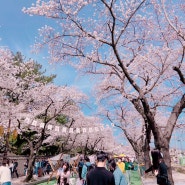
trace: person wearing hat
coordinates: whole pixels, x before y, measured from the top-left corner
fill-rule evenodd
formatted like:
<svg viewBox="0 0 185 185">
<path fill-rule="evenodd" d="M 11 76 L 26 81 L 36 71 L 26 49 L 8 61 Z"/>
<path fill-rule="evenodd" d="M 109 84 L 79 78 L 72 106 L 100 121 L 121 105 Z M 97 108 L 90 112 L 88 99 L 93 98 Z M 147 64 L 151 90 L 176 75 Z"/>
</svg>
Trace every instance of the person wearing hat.
<svg viewBox="0 0 185 185">
<path fill-rule="evenodd" d="M 117 165 L 114 159 L 111 159 L 109 162 L 109 168 L 112 173 L 113 171 L 113 173 L 115 180 L 115 185 L 126 185 L 128 184 L 127 181 L 126 177 Z"/>
<path fill-rule="evenodd" d="M 125 164 L 122 160 L 122 158 L 118 158 L 117 165 L 120 169 L 122 173 L 123 173 L 127 172 L 125 170 Z"/>
<path fill-rule="evenodd" d="M 0 181 L 1 185 L 11 185 L 11 172 L 9 168 L 9 167 L 6 166 L 6 162 L 4 160 L 2 163 L 2 166 L 0 166 Z"/>
</svg>

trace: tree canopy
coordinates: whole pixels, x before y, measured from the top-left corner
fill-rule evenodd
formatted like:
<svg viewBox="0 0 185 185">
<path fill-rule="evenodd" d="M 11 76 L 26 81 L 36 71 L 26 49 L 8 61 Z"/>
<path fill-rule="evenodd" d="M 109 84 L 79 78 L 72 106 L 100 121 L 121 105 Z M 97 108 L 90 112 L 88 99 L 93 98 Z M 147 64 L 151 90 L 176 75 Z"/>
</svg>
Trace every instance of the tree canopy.
<svg viewBox="0 0 185 185">
<path fill-rule="evenodd" d="M 35 45 L 35 49 L 38 50 L 47 46 L 52 61 L 64 63 L 69 63 L 84 72 L 98 75 L 99 80 L 96 88 L 98 92 L 97 98 L 102 104 L 102 100 L 106 100 L 104 106 L 109 112 L 113 109 L 117 112 L 118 118 L 113 114 L 113 118 L 120 124 L 120 118 L 127 119 L 127 116 L 131 117 L 137 114 L 145 125 L 146 139 L 148 145 L 150 142 L 150 135 L 153 134 L 156 147 L 163 151 L 168 167 L 170 166 L 169 143 L 175 126 L 185 106 L 184 81 L 184 73 L 185 69 L 184 60 L 184 12 L 183 8 L 185 4 L 181 1 L 171 1 L 170 5 L 162 1 L 155 0 L 123 1 L 108 0 L 80 1 L 73 0 L 69 1 L 57 1 L 49 0 L 47 1 L 38 1 L 29 8 L 23 8 L 23 12 L 34 15 L 39 15 L 56 20 L 60 30 L 55 27 L 48 25 L 40 29 L 40 37 Z M 123 117 L 123 112 L 127 113 Z"/>
</svg>

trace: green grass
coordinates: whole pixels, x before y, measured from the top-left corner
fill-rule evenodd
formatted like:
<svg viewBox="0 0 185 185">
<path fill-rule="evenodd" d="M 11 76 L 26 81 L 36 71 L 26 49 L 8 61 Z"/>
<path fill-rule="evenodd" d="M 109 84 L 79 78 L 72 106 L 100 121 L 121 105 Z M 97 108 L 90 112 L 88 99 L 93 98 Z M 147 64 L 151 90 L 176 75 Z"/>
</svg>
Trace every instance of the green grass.
<svg viewBox="0 0 185 185">
<path fill-rule="evenodd" d="M 142 185 L 141 177 L 140 176 L 138 171 L 130 171 L 130 185 Z"/>
<path fill-rule="evenodd" d="M 52 180 L 48 182 L 39 183 L 38 185 L 52 185 L 56 184 L 56 180 Z"/>
<path fill-rule="evenodd" d="M 48 181 L 42 183 L 38 183 L 38 185 L 55 185 L 56 184 L 56 180 L 52 180 L 48 182 Z M 75 185 L 76 183 L 76 179 L 74 178 L 70 178 L 70 184 L 74 184 Z"/>
</svg>

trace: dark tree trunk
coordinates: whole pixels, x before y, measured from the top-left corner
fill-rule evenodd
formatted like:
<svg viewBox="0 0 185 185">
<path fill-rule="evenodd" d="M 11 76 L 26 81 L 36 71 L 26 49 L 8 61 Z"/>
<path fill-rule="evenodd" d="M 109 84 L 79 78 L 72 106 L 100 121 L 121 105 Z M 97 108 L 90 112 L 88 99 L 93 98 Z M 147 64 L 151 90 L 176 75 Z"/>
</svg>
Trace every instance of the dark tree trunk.
<svg viewBox="0 0 185 185">
<path fill-rule="evenodd" d="M 145 140 L 145 144 L 143 148 L 144 154 L 144 160 L 145 168 L 147 169 L 151 166 L 150 153 L 150 147 L 148 142 L 146 141 Z"/>
<path fill-rule="evenodd" d="M 147 169 L 151 166 L 150 153 L 150 144 L 149 146 L 151 139 L 151 130 L 149 125 L 147 123 L 145 126 L 146 131 L 145 132 L 146 136 L 145 141 L 143 148 L 144 154 L 144 160 L 145 168 Z"/>
<path fill-rule="evenodd" d="M 173 176 L 172 178 L 172 173 L 171 160 L 169 148 L 170 139 L 167 139 L 164 134 L 160 134 L 160 136 L 159 134 L 157 138 L 159 139 L 155 139 L 155 144 L 156 148 L 157 148 L 162 152 L 164 161 L 168 168 L 168 177 L 171 183 L 171 185 L 174 185 Z M 167 130 L 166 127 L 165 129 Z"/>
<path fill-rule="evenodd" d="M 141 150 L 137 150 L 137 152 L 135 152 L 136 158 L 139 165 L 143 164 L 144 163 L 144 159 L 143 152 Z"/>
<path fill-rule="evenodd" d="M 8 159 L 8 153 L 10 150 L 9 141 L 10 133 L 11 119 L 9 119 L 7 131 L 5 138 L 5 152 L 4 150 L 3 160 L 7 161 Z"/>
<path fill-rule="evenodd" d="M 127 138 L 129 141 L 131 145 L 134 150 L 137 161 L 139 165 L 144 163 L 144 158 L 143 147 L 143 143 L 142 140 L 143 142 L 142 138 L 141 140 L 137 142 L 132 140 L 131 138 Z"/>
<path fill-rule="evenodd" d="M 33 169 L 35 161 L 36 155 L 34 153 L 34 149 L 32 148 L 30 148 L 30 153 L 28 167 L 27 171 L 27 175 L 25 179 L 24 178 L 24 182 L 28 182 L 33 179 Z"/>
<path fill-rule="evenodd" d="M 144 173 L 143 169 L 144 159 L 144 154 L 142 148 L 143 148 L 141 144 L 142 143 L 141 141 L 139 146 L 139 144 L 137 145 L 135 145 L 135 149 L 133 150 L 135 150 L 135 154 L 138 164 L 140 174 L 142 177 Z"/>
<path fill-rule="evenodd" d="M 174 183 L 172 175 L 172 174 L 171 159 L 169 149 L 169 142 L 165 139 L 160 139 L 162 140 L 164 144 L 162 148 L 161 147 L 161 151 L 163 155 L 166 166 L 167 164 L 168 170 L 168 177 L 171 183 L 171 185 L 174 185 Z"/>
</svg>

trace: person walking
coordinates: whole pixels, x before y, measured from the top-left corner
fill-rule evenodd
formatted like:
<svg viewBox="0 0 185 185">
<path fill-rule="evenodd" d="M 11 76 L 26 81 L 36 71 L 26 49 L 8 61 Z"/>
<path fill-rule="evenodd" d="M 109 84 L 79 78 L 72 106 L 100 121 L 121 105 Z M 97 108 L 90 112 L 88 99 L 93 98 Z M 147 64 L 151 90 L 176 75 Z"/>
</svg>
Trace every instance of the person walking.
<svg viewBox="0 0 185 185">
<path fill-rule="evenodd" d="M 13 177 L 13 171 L 14 165 L 14 161 L 12 160 L 10 164 L 9 168 L 11 172 L 11 177 Z"/>
<path fill-rule="evenodd" d="M 167 167 L 162 157 L 160 158 L 159 159 L 159 165 L 158 170 L 155 170 L 154 173 L 157 179 L 157 184 L 160 185 L 169 185 L 171 184 L 169 180 L 168 181 L 168 176 Z"/>
<path fill-rule="evenodd" d="M 105 152 L 101 151 L 97 153 L 97 158 L 96 165 L 95 169 L 92 170 L 88 173 L 87 178 L 87 185 L 115 185 L 115 181 L 114 176 L 112 173 L 105 168 L 107 160 L 108 160 L 108 156 Z"/>
<path fill-rule="evenodd" d="M 125 164 L 122 160 L 122 158 L 118 158 L 117 165 L 120 169 L 122 173 L 123 173 L 127 172 L 125 170 Z"/>
<path fill-rule="evenodd" d="M 81 177 L 82 172 L 83 164 L 84 166 L 83 158 L 81 157 L 79 162 L 78 165 L 78 172 L 80 180 L 82 179 L 82 175 Z"/>
<path fill-rule="evenodd" d="M 38 171 L 41 166 L 41 163 L 39 159 L 36 159 L 35 163 L 34 167 L 35 165 L 35 173 L 38 177 Z"/>
<path fill-rule="evenodd" d="M 90 162 L 90 161 L 89 157 L 85 156 L 84 159 L 84 163 L 82 169 L 81 177 L 83 182 L 83 185 L 86 185 L 86 177 L 88 172 L 88 168 L 89 170 L 91 165 L 92 165 Z"/>
<path fill-rule="evenodd" d="M 16 174 L 17 178 L 19 177 L 17 168 L 18 166 L 18 161 L 16 160 L 14 160 L 13 167 L 13 174 L 14 176 L 14 172 Z"/>
<path fill-rule="evenodd" d="M 9 168 L 9 167 L 6 166 L 6 162 L 4 160 L 2 163 L 2 166 L 0 166 L 0 181 L 1 185 L 11 185 L 11 172 Z"/>
<path fill-rule="evenodd" d="M 27 158 L 24 164 L 24 175 L 27 175 L 27 172 L 29 160 Z"/>
<path fill-rule="evenodd" d="M 125 176 L 122 172 L 121 170 L 116 163 L 114 159 L 113 158 L 110 162 L 109 160 L 109 167 L 111 172 L 112 170 L 114 177 L 115 181 L 115 185 L 126 185 L 128 184 Z"/>
</svg>

